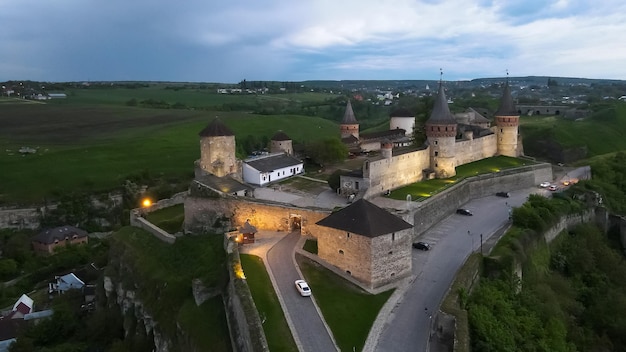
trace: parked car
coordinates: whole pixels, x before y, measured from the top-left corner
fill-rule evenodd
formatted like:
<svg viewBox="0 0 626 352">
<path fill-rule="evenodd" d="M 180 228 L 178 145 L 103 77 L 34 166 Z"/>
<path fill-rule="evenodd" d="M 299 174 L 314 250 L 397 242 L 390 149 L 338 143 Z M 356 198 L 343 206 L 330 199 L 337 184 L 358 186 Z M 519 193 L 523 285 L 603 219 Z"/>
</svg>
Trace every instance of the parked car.
<svg viewBox="0 0 626 352">
<path fill-rule="evenodd" d="M 538 185 L 542 188 L 547 188 L 551 185 L 550 182 L 546 181 L 539 184 L 541 185 Z"/>
<path fill-rule="evenodd" d="M 296 280 L 295 283 L 295 285 L 297 289 L 301 296 L 310 296 L 311 294 L 311 290 L 305 280 Z"/>
<path fill-rule="evenodd" d="M 461 208 L 456 210 L 456 213 L 462 215 L 471 216 L 473 215 L 471 211 L 467 209 L 463 209 Z"/>
<path fill-rule="evenodd" d="M 509 198 L 510 196 L 511 195 L 507 192 L 498 192 L 497 191 L 496 196 L 500 197 Z"/>
<path fill-rule="evenodd" d="M 420 249 L 418 250 L 428 251 L 430 248 L 430 244 L 429 244 L 425 242 L 417 242 L 412 244 L 413 248 Z"/>
<path fill-rule="evenodd" d="M 551 185 L 547 188 L 551 191 L 556 191 L 558 190 L 558 186 L 556 185 Z"/>
</svg>

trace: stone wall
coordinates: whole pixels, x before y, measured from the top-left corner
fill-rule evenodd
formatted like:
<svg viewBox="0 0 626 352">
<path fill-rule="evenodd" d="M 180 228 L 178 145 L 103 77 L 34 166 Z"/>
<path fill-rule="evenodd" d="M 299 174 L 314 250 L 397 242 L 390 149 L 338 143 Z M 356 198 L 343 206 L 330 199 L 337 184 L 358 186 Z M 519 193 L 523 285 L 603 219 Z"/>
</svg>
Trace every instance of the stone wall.
<svg viewBox="0 0 626 352">
<path fill-rule="evenodd" d="M 496 135 L 494 134 L 489 135 L 474 139 L 459 141 L 457 141 L 455 145 L 456 163 L 457 166 L 494 156 L 497 154 L 497 150 Z"/>
<path fill-rule="evenodd" d="M 458 207 L 472 199 L 493 195 L 497 192 L 502 191 L 511 191 L 536 186 L 538 179 L 552 178 L 552 169 L 550 164 L 539 164 L 525 167 L 508 170 L 490 174 L 485 174 L 471 177 L 461 181 L 457 184 L 443 191 L 436 196 L 415 204 L 416 208 L 412 211 L 413 221 L 408 221 L 413 223 L 416 237 L 417 237 L 439 221 L 444 217 L 455 211 Z"/>
<path fill-rule="evenodd" d="M 165 208 L 167 208 L 175 205 L 184 203 L 185 198 L 189 195 L 189 191 L 180 192 L 175 194 L 169 198 L 160 200 L 154 203 L 148 207 L 141 208 L 141 212 L 148 213 Z"/>
<path fill-rule="evenodd" d="M 391 283 L 408 276 L 412 274 L 412 258 L 411 254 L 412 248 L 412 228 L 406 230 L 400 231 L 393 234 L 386 234 L 372 239 L 372 288 L 380 287 Z"/>
<path fill-rule="evenodd" d="M 25 208 L 21 209 L 11 208 L 0 208 L 0 228 L 17 229 L 37 229 L 40 225 L 40 209 L 36 208 Z"/>
<path fill-rule="evenodd" d="M 370 184 L 367 186 L 367 190 L 364 195 L 364 198 L 374 195 L 383 193 L 387 190 L 393 189 L 422 180 L 423 176 L 423 170 L 430 167 L 429 149 L 420 149 L 412 152 L 397 154 L 390 159 L 380 159 L 370 161 L 363 166 L 363 175 L 364 179 L 369 179 Z"/>
<path fill-rule="evenodd" d="M 148 221 L 144 218 L 140 216 L 132 215 L 131 211 L 130 225 L 141 228 L 149 232 L 162 241 L 171 244 L 175 242 L 176 238 L 175 236 L 170 234 Z"/>
<path fill-rule="evenodd" d="M 316 236 L 318 226 L 314 224 L 329 215 L 331 211 L 324 209 L 305 209 L 284 204 L 248 198 L 231 197 L 227 198 L 202 198 L 189 196 L 185 201 L 185 231 L 194 232 L 213 232 L 218 230 L 225 231 L 235 229 L 244 224 L 247 220 L 259 230 L 280 231 L 291 231 L 297 217 L 300 221 L 302 233 Z"/>
</svg>

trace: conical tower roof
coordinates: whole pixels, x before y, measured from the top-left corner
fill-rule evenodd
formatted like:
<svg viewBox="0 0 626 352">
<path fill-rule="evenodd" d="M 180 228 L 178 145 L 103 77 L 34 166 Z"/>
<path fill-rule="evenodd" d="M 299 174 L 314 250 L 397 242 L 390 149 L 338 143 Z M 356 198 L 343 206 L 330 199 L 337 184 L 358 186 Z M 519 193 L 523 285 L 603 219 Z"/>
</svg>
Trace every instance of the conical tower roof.
<svg viewBox="0 0 626 352">
<path fill-rule="evenodd" d="M 503 95 L 501 99 L 500 105 L 498 109 L 495 114 L 495 116 L 519 116 L 514 104 L 510 89 L 509 83 L 507 79 L 504 89 Z"/>
<path fill-rule="evenodd" d="M 230 136 L 234 136 L 234 133 L 225 125 L 223 123 L 217 116 L 212 122 L 199 133 L 199 136 L 204 137 Z"/>
<path fill-rule="evenodd" d="M 284 141 L 291 140 L 291 139 L 286 133 L 281 130 L 278 130 L 271 139 L 273 141 Z"/>
<path fill-rule="evenodd" d="M 348 100 L 346 108 L 343 119 L 340 124 L 358 124 L 358 122 L 355 117 L 350 100 Z"/>
<path fill-rule="evenodd" d="M 456 120 L 449 110 L 447 99 L 444 89 L 443 85 L 440 81 L 438 94 L 435 100 L 432 112 L 426 123 L 439 124 L 456 124 Z"/>
</svg>

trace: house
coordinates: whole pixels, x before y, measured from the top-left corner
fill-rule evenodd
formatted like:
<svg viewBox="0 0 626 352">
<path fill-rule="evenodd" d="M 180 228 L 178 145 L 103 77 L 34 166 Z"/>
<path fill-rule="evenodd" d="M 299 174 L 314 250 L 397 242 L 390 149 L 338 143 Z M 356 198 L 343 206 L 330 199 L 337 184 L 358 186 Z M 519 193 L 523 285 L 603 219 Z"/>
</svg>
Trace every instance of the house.
<svg viewBox="0 0 626 352">
<path fill-rule="evenodd" d="M 410 275 L 412 271 L 411 250 L 413 225 L 364 199 L 360 199 L 350 205 L 329 215 L 316 223 L 318 236 L 318 256 L 371 288 L 377 288 L 393 282 L 399 279 Z"/>
<path fill-rule="evenodd" d="M 64 293 L 71 289 L 82 289 L 86 284 L 73 273 L 71 273 L 61 276 L 55 276 L 55 282 L 48 283 L 49 289 L 49 293 L 53 293 L 56 292 L 60 294 Z"/>
<path fill-rule="evenodd" d="M 43 254 L 53 254 L 55 248 L 61 246 L 65 246 L 69 244 L 79 244 L 88 242 L 88 235 L 86 231 L 72 226 L 68 225 L 45 230 L 34 236 L 32 240 L 33 247 L 36 252 Z"/>
<path fill-rule="evenodd" d="M 244 182 L 251 184 L 262 186 L 266 184 L 284 179 L 304 172 L 304 166 L 303 161 L 296 158 L 286 153 L 274 153 L 266 156 L 256 157 L 248 159 L 243 162 L 243 176 Z"/>
<path fill-rule="evenodd" d="M 68 96 L 64 93 L 48 93 L 48 98 L 51 99 L 63 99 L 67 97 Z"/>
<path fill-rule="evenodd" d="M 33 312 L 34 301 L 30 297 L 25 294 L 21 294 L 23 295 L 17 300 L 12 309 L 12 310 L 7 317 L 9 319 L 22 319 L 25 315 Z"/>
</svg>

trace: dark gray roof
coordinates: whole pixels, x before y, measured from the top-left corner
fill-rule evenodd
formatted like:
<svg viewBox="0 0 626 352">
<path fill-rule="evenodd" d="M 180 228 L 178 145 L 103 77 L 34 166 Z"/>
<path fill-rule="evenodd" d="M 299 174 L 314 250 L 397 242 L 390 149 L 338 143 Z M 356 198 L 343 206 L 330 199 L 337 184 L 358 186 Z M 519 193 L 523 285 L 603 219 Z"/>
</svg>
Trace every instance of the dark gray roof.
<svg viewBox="0 0 626 352">
<path fill-rule="evenodd" d="M 285 168 L 291 166 L 295 166 L 303 163 L 302 161 L 292 156 L 285 153 L 282 153 L 245 161 L 245 163 L 249 165 L 255 169 L 261 172 L 271 172 L 278 169 Z"/>
<path fill-rule="evenodd" d="M 281 130 L 277 131 L 271 139 L 271 140 L 276 141 L 285 141 L 290 140 L 292 139 Z"/>
<path fill-rule="evenodd" d="M 358 122 L 355 117 L 350 100 L 348 100 L 346 108 L 343 119 L 340 124 L 358 124 Z"/>
<path fill-rule="evenodd" d="M 256 227 L 252 225 L 251 225 L 247 220 L 245 224 L 239 228 L 239 232 L 243 234 L 253 234 L 257 233 L 257 231 Z"/>
<path fill-rule="evenodd" d="M 349 144 L 347 145 L 354 144 L 355 144 L 359 142 L 359 139 L 354 136 L 355 135 L 350 135 L 350 136 L 342 138 L 341 140 L 343 144 Z"/>
<path fill-rule="evenodd" d="M 498 110 L 496 111 L 495 116 L 520 116 L 515 108 L 515 107 L 511 93 L 509 84 L 507 80 Z"/>
<path fill-rule="evenodd" d="M 432 113 L 426 123 L 441 124 L 456 124 L 456 120 L 449 110 L 447 98 L 446 99 L 444 88 L 442 83 L 440 81 L 438 94 L 435 100 Z"/>
<path fill-rule="evenodd" d="M 415 114 L 410 112 L 409 110 L 403 108 L 399 108 L 390 113 L 390 117 L 415 117 Z"/>
<path fill-rule="evenodd" d="M 470 107 L 470 108 L 467 109 L 468 112 L 470 112 L 474 113 L 474 118 L 473 122 L 478 123 L 487 123 L 492 122 L 475 109 Z"/>
<path fill-rule="evenodd" d="M 364 133 L 360 134 L 360 139 L 363 140 L 370 140 L 387 138 L 388 140 L 389 138 L 396 139 L 393 137 L 404 137 L 406 133 L 406 130 L 398 128 L 396 129 L 382 131 L 378 131 L 369 133 Z"/>
<path fill-rule="evenodd" d="M 33 241 L 45 244 L 51 244 L 56 241 L 54 240 L 63 241 L 67 238 L 72 239 L 75 234 L 79 238 L 85 237 L 88 235 L 86 231 L 69 225 L 67 225 L 45 230 L 39 233 L 33 237 Z"/>
<path fill-rule="evenodd" d="M 234 133 L 225 125 L 223 123 L 219 118 L 215 118 L 212 122 L 199 133 L 199 136 L 204 137 L 230 136 L 234 136 Z"/>
<path fill-rule="evenodd" d="M 332 214 L 316 223 L 318 225 L 332 228 L 372 238 L 378 236 L 412 228 L 413 226 L 409 223 L 364 199 L 360 199 L 352 204 Z"/>
</svg>

